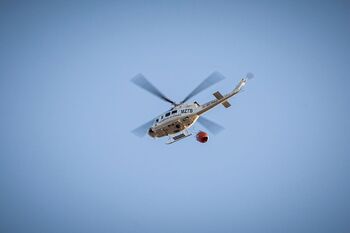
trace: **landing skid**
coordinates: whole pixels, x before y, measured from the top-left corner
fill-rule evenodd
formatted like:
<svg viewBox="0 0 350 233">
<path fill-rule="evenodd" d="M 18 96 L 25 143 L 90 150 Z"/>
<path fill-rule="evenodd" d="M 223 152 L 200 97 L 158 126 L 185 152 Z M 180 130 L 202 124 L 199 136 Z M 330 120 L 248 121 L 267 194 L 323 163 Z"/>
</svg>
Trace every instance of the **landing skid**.
<svg viewBox="0 0 350 233">
<path fill-rule="evenodd" d="M 188 133 L 188 130 L 183 130 L 185 131 L 181 131 L 180 133 L 172 135 L 170 136 L 169 134 L 169 138 L 168 142 L 165 143 L 167 144 L 171 144 L 173 143 L 181 140 L 192 135 L 189 131 Z"/>
</svg>

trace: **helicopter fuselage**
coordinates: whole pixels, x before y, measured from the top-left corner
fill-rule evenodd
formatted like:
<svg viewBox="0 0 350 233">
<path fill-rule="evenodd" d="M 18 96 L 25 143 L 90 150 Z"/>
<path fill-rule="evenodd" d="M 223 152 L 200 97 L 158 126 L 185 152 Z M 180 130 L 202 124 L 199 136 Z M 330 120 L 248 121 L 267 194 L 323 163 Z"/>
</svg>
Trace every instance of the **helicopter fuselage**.
<svg viewBox="0 0 350 233">
<path fill-rule="evenodd" d="M 195 123 L 199 116 L 197 114 L 198 110 L 201 106 L 196 103 L 191 104 L 182 104 L 173 108 L 157 117 L 154 122 L 153 126 L 148 131 L 149 136 L 154 137 L 161 137 L 166 136 L 170 134 L 175 134 L 186 129 L 190 127 Z"/>
</svg>

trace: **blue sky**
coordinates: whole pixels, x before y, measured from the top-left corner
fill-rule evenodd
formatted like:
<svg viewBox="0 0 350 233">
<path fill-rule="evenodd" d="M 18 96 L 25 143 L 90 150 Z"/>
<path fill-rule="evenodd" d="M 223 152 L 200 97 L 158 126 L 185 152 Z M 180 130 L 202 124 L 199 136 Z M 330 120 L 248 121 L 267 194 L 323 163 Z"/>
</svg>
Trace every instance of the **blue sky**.
<svg viewBox="0 0 350 233">
<path fill-rule="evenodd" d="M 136 1 L 112 1 L 83 3 L 9 2 L 0 3 L 0 98 L 1 108 L 0 139 L 0 232 L 346 232 L 350 230 L 349 143 L 349 117 L 350 5 L 345 1 Z M 246 85 L 246 91 L 231 100 L 232 108 L 226 109 L 220 106 L 207 114 L 208 118 L 224 126 L 225 130 L 218 135 L 211 135 L 208 143 L 200 144 L 192 137 L 170 146 L 165 145 L 163 139 L 139 138 L 130 133 L 134 128 L 167 110 L 169 105 L 135 86 L 129 80 L 140 71 L 165 94 L 176 101 L 181 100 L 203 79 L 216 70 L 225 75 L 226 79 L 192 99 L 203 103 L 213 98 L 212 93 L 219 90 L 223 93 L 230 91 L 247 72 L 253 72 L 256 78 Z"/>
</svg>

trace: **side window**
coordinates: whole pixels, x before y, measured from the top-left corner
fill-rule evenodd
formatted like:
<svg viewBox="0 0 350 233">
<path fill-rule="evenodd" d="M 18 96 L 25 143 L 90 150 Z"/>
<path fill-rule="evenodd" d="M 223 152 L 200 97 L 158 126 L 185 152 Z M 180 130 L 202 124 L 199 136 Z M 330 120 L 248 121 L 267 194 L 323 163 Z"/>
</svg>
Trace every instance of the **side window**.
<svg viewBox="0 0 350 233">
<path fill-rule="evenodd" d="M 161 119 L 163 119 L 163 115 L 162 114 Z"/>
<path fill-rule="evenodd" d="M 171 114 L 176 114 L 177 112 L 177 110 L 175 110 L 171 112 L 173 113 Z"/>
<path fill-rule="evenodd" d="M 160 121 L 158 120 L 160 119 L 156 119 L 156 122 Z"/>
<path fill-rule="evenodd" d="M 165 117 L 168 117 L 170 114 L 170 112 L 169 112 L 165 114 Z"/>
</svg>

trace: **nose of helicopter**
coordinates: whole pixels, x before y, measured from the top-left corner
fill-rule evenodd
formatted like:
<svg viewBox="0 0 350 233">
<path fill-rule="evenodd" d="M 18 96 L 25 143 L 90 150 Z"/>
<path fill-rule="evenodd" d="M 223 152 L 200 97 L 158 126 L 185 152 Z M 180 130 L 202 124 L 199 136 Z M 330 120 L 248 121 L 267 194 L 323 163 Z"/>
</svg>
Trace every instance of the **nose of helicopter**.
<svg viewBox="0 0 350 233">
<path fill-rule="evenodd" d="M 153 128 L 149 128 L 148 132 L 149 136 L 154 137 L 155 137 L 155 132 L 151 129 Z"/>
</svg>

